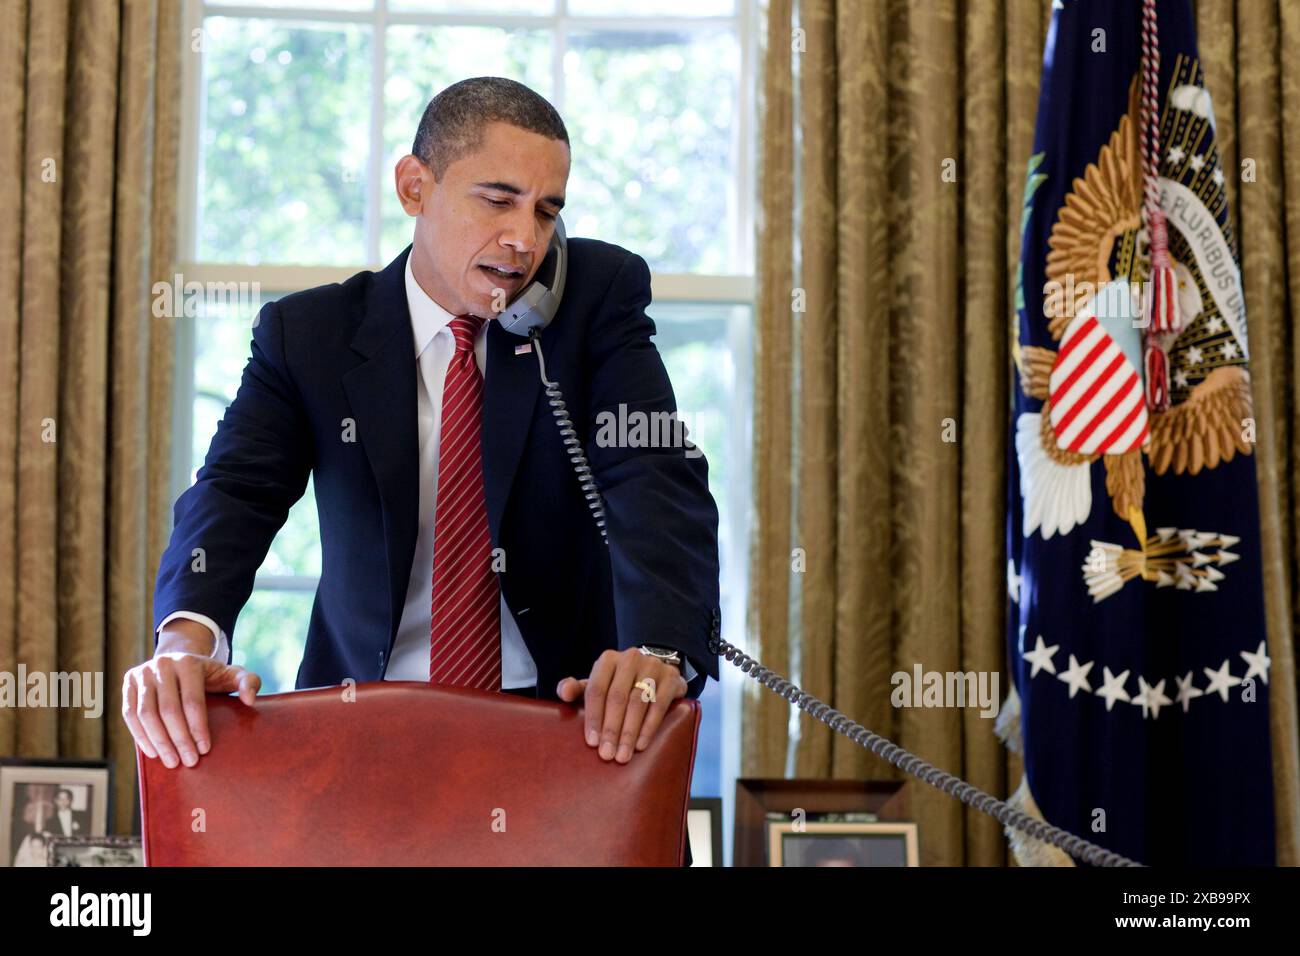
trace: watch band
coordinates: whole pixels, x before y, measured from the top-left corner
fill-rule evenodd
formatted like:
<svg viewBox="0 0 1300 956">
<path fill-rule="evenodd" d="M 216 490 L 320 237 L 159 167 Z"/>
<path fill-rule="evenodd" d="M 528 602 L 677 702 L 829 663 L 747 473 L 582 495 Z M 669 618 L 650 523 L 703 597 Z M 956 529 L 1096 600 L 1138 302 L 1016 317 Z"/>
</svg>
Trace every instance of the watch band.
<svg viewBox="0 0 1300 956">
<path fill-rule="evenodd" d="M 684 667 L 683 658 L 680 652 L 675 649 L 643 644 L 639 648 L 642 653 L 648 656 L 652 656 L 677 666 L 679 670 L 684 673 Z"/>
</svg>

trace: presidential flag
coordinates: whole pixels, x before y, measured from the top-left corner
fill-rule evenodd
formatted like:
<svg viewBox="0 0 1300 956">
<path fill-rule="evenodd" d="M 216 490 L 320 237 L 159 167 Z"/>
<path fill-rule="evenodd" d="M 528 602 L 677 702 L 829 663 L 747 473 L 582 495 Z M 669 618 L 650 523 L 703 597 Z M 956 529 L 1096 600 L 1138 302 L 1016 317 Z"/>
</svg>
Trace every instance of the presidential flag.
<svg viewBox="0 0 1300 956">
<path fill-rule="evenodd" d="M 1269 660 L 1262 590 L 1249 349 L 1236 236 L 1228 218 L 1224 170 L 1215 143 L 1215 115 L 1200 63 L 1189 0 L 1057 0 L 1047 37 L 1034 144 L 1024 190 L 1021 259 L 1011 337 L 1013 368 L 1008 497 L 1008 656 L 1015 689 L 1001 724 L 1009 744 L 1023 752 L 1026 773 L 1014 801 L 1056 825 L 1147 865 L 1273 865 L 1274 823 L 1268 715 Z M 1021 863 L 1071 863 L 1059 850 L 1012 837 Z"/>
</svg>

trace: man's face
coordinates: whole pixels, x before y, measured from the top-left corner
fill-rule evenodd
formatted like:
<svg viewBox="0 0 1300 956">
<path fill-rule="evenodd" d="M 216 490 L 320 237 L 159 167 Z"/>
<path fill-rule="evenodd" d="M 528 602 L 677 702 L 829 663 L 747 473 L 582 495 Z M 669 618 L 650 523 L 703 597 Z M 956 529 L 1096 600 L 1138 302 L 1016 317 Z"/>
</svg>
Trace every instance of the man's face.
<svg viewBox="0 0 1300 956">
<path fill-rule="evenodd" d="M 56 803 L 59 809 L 64 810 L 68 809 L 71 804 L 71 798 L 69 794 L 65 792 L 59 792 L 56 796 Z"/>
<path fill-rule="evenodd" d="M 417 280 L 434 301 L 453 315 L 470 314 L 492 319 L 529 284 L 544 259 L 564 197 L 571 162 L 567 144 L 502 122 L 492 122 L 485 127 L 482 147 L 449 165 L 440 183 L 435 182 L 431 171 L 411 155 L 403 158 L 395 169 L 397 192 L 407 213 L 416 217 L 411 266 Z M 488 270 L 487 265 L 513 271 L 518 275 L 505 275 Z"/>
</svg>

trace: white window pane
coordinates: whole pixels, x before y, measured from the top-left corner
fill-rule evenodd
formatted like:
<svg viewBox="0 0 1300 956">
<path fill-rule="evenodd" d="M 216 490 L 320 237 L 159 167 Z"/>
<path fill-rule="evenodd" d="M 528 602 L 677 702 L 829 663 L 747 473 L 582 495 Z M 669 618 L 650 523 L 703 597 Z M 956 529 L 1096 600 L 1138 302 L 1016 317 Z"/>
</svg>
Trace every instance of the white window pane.
<svg viewBox="0 0 1300 956">
<path fill-rule="evenodd" d="M 572 142 L 572 167 L 564 219 L 572 234 L 602 238 L 638 252 L 657 272 L 726 273 L 737 270 L 733 233 L 736 205 L 735 185 L 738 163 L 733 138 L 736 120 L 739 51 L 734 33 L 727 31 L 703 30 L 682 32 L 576 32 L 568 35 L 565 59 L 565 116 Z"/>
<path fill-rule="evenodd" d="M 204 22 L 204 120 L 199 139 L 200 166 L 197 255 L 201 261 L 249 263 L 343 264 L 365 261 L 365 173 L 369 144 L 370 28 L 346 23 L 300 23 L 276 20 L 209 17 Z"/>
<path fill-rule="evenodd" d="M 401 25 L 389 28 L 386 35 L 385 122 L 385 161 L 382 172 L 381 191 L 382 224 L 381 259 L 386 264 L 412 241 L 414 221 L 404 213 L 394 193 L 392 171 L 397 160 L 410 152 L 422 114 L 430 99 L 451 84 L 469 77 L 488 74 L 517 80 L 551 100 L 551 39 L 548 31 L 489 27 L 421 27 Z"/>
<path fill-rule="evenodd" d="M 223 417 L 226 406 L 234 399 L 245 366 L 249 357 L 253 323 L 263 303 L 277 297 L 264 295 L 250 285 L 243 290 L 242 302 L 239 295 L 187 295 L 177 303 L 175 310 L 178 322 L 191 322 L 194 326 L 194 390 L 195 398 L 192 437 L 191 483 L 207 452 L 218 421 Z"/>
<path fill-rule="evenodd" d="M 303 9 L 335 11 L 373 10 L 373 0 L 205 0 L 208 7 L 218 8 L 226 6 L 257 7 L 271 9 Z"/>
<path fill-rule="evenodd" d="M 681 17 L 730 16 L 735 14 L 735 0 L 568 0 L 568 10 L 569 14 L 609 17 L 617 16 L 648 17 L 662 17 L 666 16 Z"/>
<path fill-rule="evenodd" d="M 554 13 L 554 0 L 389 0 L 389 9 L 395 12 L 427 12 L 472 15 L 495 14 L 528 15 L 546 16 Z"/>
<path fill-rule="evenodd" d="M 689 439 L 709 460 L 709 487 L 723 513 L 729 508 L 728 481 L 731 468 L 736 465 L 731 446 L 733 411 L 731 403 L 736 381 L 735 361 L 732 354 L 731 328 L 746 321 L 748 306 L 656 301 L 646 310 L 656 324 L 655 344 L 667 368 L 681 419 L 687 426 Z"/>
</svg>

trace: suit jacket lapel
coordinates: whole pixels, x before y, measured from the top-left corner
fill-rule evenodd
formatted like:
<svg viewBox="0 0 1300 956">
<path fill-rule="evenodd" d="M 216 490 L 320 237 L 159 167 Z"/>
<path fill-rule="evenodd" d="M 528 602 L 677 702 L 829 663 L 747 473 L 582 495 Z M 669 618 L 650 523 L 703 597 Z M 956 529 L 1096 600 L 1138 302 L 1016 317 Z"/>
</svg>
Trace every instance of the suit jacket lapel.
<svg viewBox="0 0 1300 956">
<path fill-rule="evenodd" d="M 390 641 L 401 619 L 418 530 L 419 510 L 419 483 L 416 360 L 405 288 L 405 267 L 410 248 L 374 277 L 365 305 L 365 313 L 350 346 L 367 359 L 344 374 L 341 380 L 356 424 L 356 438 L 363 447 L 378 488 L 383 517 L 390 582 L 391 620 Z"/>
</svg>

